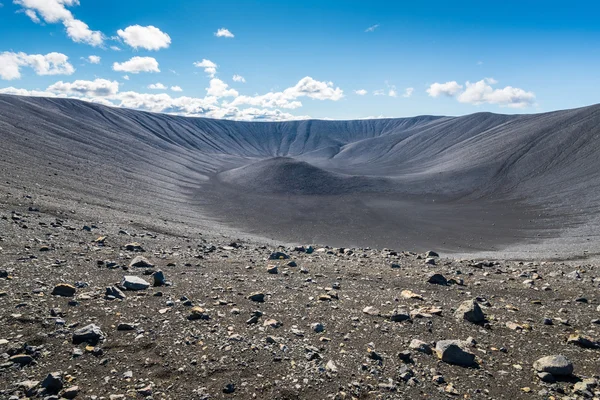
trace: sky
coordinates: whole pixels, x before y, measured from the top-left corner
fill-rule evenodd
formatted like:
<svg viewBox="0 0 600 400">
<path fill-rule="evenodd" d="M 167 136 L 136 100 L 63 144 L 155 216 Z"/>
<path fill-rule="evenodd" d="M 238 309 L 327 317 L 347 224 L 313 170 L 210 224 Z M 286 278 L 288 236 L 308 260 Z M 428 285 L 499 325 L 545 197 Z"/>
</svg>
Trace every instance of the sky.
<svg viewBox="0 0 600 400">
<path fill-rule="evenodd" d="M 596 1 L 559 2 L 530 0 L 482 1 L 363 1 L 341 0 L 266 1 L 64 0 L 0 0 L 0 93 L 56 97 L 70 97 L 116 106 L 191 116 L 245 120 L 350 119 L 428 115 L 462 115 L 484 111 L 500 113 L 536 113 L 600 103 L 600 4 Z"/>
</svg>

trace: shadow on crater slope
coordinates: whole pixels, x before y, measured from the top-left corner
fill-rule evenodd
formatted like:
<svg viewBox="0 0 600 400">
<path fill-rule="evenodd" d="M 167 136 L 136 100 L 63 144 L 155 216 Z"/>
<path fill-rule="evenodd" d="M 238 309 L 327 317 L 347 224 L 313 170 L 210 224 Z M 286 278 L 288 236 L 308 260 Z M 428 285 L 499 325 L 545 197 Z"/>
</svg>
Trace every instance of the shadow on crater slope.
<svg viewBox="0 0 600 400">
<path fill-rule="evenodd" d="M 18 188 L 57 202 L 73 204 L 85 209 L 144 214 L 152 218 L 175 220 L 197 227 L 228 227 L 285 241 L 312 241 L 342 245 L 365 245 L 403 249 L 441 248 L 451 251 L 477 251 L 511 249 L 565 256 L 597 251 L 600 198 L 600 106 L 530 115 L 503 115 L 480 113 L 459 117 L 420 116 L 412 118 L 342 121 L 237 122 L 155 114 L 65 99 L 32 98 L 0 95 L 0 172 L 3 178 L 0 187 L 6 194 Z"/>
</svg>

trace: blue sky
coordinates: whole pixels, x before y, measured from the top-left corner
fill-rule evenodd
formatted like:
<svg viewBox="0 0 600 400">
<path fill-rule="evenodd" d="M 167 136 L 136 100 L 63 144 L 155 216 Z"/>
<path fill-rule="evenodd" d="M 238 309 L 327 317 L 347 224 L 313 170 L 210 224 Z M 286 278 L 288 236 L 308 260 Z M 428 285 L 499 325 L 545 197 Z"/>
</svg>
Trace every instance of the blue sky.
<svg viewBox="0 0 600 400">
<path fill-rule="evenodd" d="M 106 104 L 187 115 L 241 119 L 285 119 L 301 117 L 345 119 L 375 117 L 398 117 L 425 114 L 461 115 L 481 111 L 508 113 L 539 112 L 583 106 L 600 102 L 597 94 L 600 87 L 600 26 L 597 19 L 600 7 L 597 2 L 509 1 L 498 2 L 464 1 L 391 2 L 387 1 L 260 1 L 68 0 L 0 0 L 0 92 L 38 95 L 75 97 Z"/>
</svg>

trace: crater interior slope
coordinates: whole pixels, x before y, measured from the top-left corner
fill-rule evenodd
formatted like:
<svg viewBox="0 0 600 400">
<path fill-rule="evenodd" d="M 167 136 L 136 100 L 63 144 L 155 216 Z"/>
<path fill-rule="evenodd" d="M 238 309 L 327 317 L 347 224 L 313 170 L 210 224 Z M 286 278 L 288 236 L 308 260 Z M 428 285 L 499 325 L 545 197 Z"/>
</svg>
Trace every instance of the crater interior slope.
<svg viewBox="0 0 600 400">
<path fill-rule="evenodd" d="M 101 207 L 123 216 L 136 214 L 213 229 L 270 238 L 282 242 L 313 242 L 342 246 L 368 246 L 418 250 L 433 248 L 462 254 L 477 255 L 500 251 L 511 257 L 536 257 L 557 258 L 592 256 L 599 252 L 600 204 L 600 105 L 533 115 L 504 115 L 480 113 L 459 117 L 425 116 L 409 118 L 339 121 L 240 122 L 176 116 L 109 107 L 71 99 L 39 98 L 0 95 L 0 186 L 7 197 L 15 185 L 52 203 L 92 214 Z"/>
</svg>

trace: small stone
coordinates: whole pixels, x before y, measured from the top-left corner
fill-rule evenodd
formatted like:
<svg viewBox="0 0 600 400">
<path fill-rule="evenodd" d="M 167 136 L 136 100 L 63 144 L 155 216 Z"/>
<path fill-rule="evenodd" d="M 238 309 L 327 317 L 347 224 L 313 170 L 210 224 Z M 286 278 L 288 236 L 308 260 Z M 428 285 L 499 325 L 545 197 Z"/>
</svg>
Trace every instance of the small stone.
<svg viewBox="0 0 600 400">
<path fill-rule="evenodd" d="M 367 306 L 361 311 L 364 313 L 370 315 L 378 315 L 380 314 L 380 310 L 372 306 Z"/>
<path fill-rule="evenodd" d="M 193 320 L 208 320 L 209 316 L 203 308 L 196 306 L 191 309 L 191 311 L 190 315 L 188 315 L 187 319 L 192 321 Z"/>
<path fill-rule="evenodd" d="M 414 339 L 409 343 L 409 348 L 423 353 L 426 354 L 432 354 L 432 350 L 430 345 L 427 343 L 418 339 Z"/>
<path fill-rule="evenodd" d="M 576 345 L 585 348 L 597 348 L 599 347 L 598 343 L 588 336 L 577 334 L 572 334 L 567 338 L 567 343 L 575 344 Z"/>
<path fill-rule="evenodd" d="M 429 257 L 430 258 L 426 258 L 425 263 L 425 264 L 430 265 L 436 265 L 436 261 L 435 258 Z"/>
<path fill-rule="evenodd" d="M 124 299 L 127 297 L 126 296 L 121 290 L 114 286 L 108 286 L 110 287 L 106 287 L 105 294 L 105 298 L 107 298 L 107 299 L 112 296 L 113 299 Z"/>
<path fill-rule="evenodd" d="M 62 376 L 60 372 L 53 372 L 48 374 L 46 378 L 41 382 L 41 387 L 45 388 L 47 392 L 53 394 L 57 394 L 63 387 L 63 380 Z"/>
<path fill-rule="evenodd" d="M 270 274 L 278 274 L 278 267 L 276 266 L 270 266 L 267 268 L 267 272 Z"/>
<path fill-rule="evenodd" d="M 136 329 L 136 324 L 130 323 L 119 323 L 118 327 L 117 325 L 117 330 L 120 331 L 131 331 Z"/>
<path fill-rule="evenodd" d="M 78 344 L 86 342 L 93 345 L 97 344 L 99 341 L 104 340 L 105 336 L 100 327 L 94 324 L 91 324 L 86 326 L 75 331 L 73 334 L 72 340 L 74 344 Z"/>
<path fill-rule="evenodd" d="M 408 320 L 412 319 L 411 318 L 409 314 L 406 310 L 400 309 L 396 309 L 390 314 L 389 319 L 394 322 L 402 322 Z"/>
<path fill-rule="evenodd" d="M 556 380 L 553 375 L 547 372 L 540 372 L 538 373 L 537 374 L 538 378 L 544 382 L 549 383 L 554 383 Z"/>
<path fill-rule="evenodd" d="M 533 367 L 537 372 L 545 372 L 549 373 L 554 376 L 570 376 L 574 371 L 573 365 L 565 356 L 561 355 L 553 355 L 549 356 L 543 357 L 534 362 Z"/>
<path fill-rule="evenodd" d="M 406 350 L 405 350 L 398 353 L 398 356 L 401 361 L 405 363 L 411 363 L 412 361 L 412 357 L 410 351 Z"/>
<path fill-rule="evenodd" d="M 432 382 L 436 384 L 441 384 L 445 383 L 445 378 L 441 375 L 434 375 L 432 378 Z"/>
<path fill-rule="evenodd" d="M 439 257 L 439 254 L 436 252 L 432 251 L 428 251 L 425 255 L 425 257 L 429 258 L 438 257 Z"/>
<path fill-rule="evenodd" d="M 33 358 L 29 355 L 23 354 L 16 354 L 18 355 L 11 356 L 9 359 L 10 362 L 24 366 L 29 364 L 33 362 Z"/>
<path fill-rule="evenodd" d="M 124 276 L 121 282 L 121 284 L 125 289 L 134 291 L 141 290 L 145 290 L 150 287 L 150 283 L 139 277 L 130 275 L 128 276 Z"/>
<path fill-rule="evenodd" d="M 314 332 L 319 333 L 323 332 L 325 329 L 324 325 L 321 323 L 313 323 L 311 326 L 311 328 Z"/>
<path fill-rule="evenodd" d="M 291 258 L 288 255 L 282 252 L 274 252 L 270 254 L 269 259 L 270 260 L 274 260 L 287 259 Z"/>
<path fill-rule="evenodd" d="M 134 267 L 141 268 L 151 268 L 155 266 L 146 258 L 142 256 L 137 256 L 130 262 L 129 266 L 130 268 Z"/>
<path fill-rule="evenodd" d="M 150 385 L 146 386 L 137 390 L 137 393 L 140 395 L 144 397 L 148 397 L 152 395 L 152 387 L 153 386 Z"/>
<path fill-rule="evenodd" d="M 481 323 L 485 321 L 485 316 L 478 303 L 474 300 L 468 300 L 460 304 L 454 315 L 457 320 L 465 320 L 474 323 Z"/>
<path fill-rule="evenodd" d="M 73 285 L 62 283 L 55 286 L 51 294 L 56 296 L 71 297 L 75 295 L 76 289 Z"/>
<path fill-rule="evenodd" d="M 447 280 L 443 275 L 438 273 L 434 273 L 428 277 L 427 282 L 433 284 L 442 285 L 444 286 L 448 284 Z"/>
<path fill-rule="evenodd" d="M 337 367 L 332 360 L 329 360 L 326 365 L 325 368 L 326 370 L 330 372 L 334 372 L 334 373 L 338 371 Z"/>
<path fill-rule="evenodd" d="M 248 297 L 251 301 L 258 302 L 264 302 L 265 300 L 265 294 L 261 292 L 252 292 Z"/>
<path fill-rule="evenodd" d="M 161 270 L 157 270 L 159 271 L 155 271 L 152 275 L 153 281 L 153 286 L 156 287 L 163 286 L 167 284 L 164 274 Z"/>
<path fill-rule="evenodd" d="M 228 383 L 223 389 L 223 393 L 227 394 L 231 394 L 235 392 L 235 384 L 231 383 Z"/>
<path fill-rule="evenodd" d="M 263 322 L 263 326 L 267 327 L 278 328 L 282 326 L 283 325 L 281 322 L 274 319 L 268 319 Z"/>
<path fill-rule="evenodd" d="M 465 348 L 464 343 L 458 340 L 443 340 L 437 342 L 435 350 L 439 358 L 444 362 L 451 364 L 467 367 L 472 366 L 475 362 L 475 355 L 471 353 Z"/>
<path fill-rule="evenodd" d="M 136 242 L 132 242 L 125 245 L 125 249 L 128 251 L 140 252 L 144 252 L 145 251 L 141 245 L 142 244 L 140 244 Z"/>
</svg>

